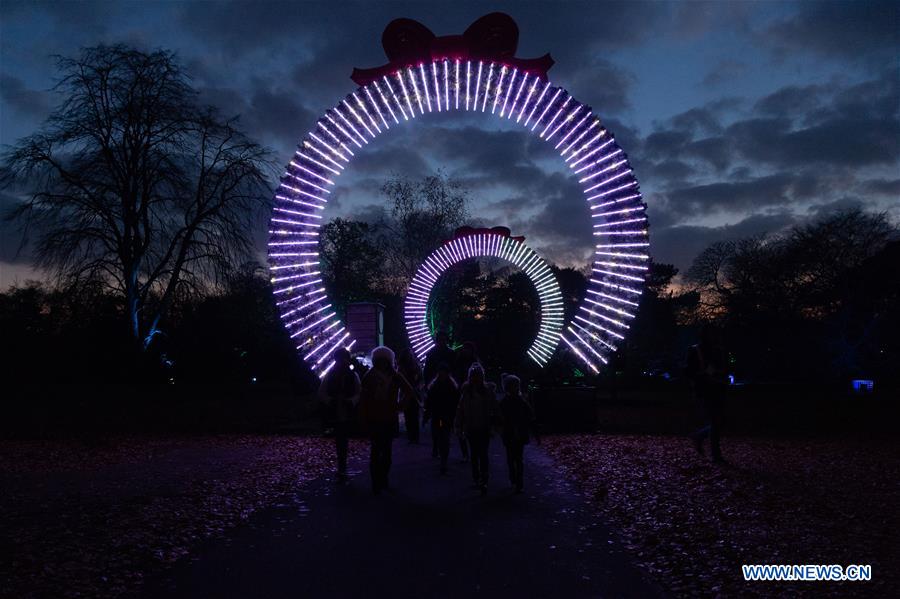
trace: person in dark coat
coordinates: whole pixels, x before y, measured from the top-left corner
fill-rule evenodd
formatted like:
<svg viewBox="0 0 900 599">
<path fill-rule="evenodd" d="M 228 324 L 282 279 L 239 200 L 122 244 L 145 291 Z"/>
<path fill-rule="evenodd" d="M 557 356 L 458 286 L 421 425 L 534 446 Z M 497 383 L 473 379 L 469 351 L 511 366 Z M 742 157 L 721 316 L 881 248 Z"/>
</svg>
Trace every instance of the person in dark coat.
<svg viewBox="0 0 900 599">
<path fill-rule="evenodd" d="M 439 330 L 434 337 L 435 345 L 426 355 L 424 363 L 424 381 L 426 385 L 430 385 L 437 375 L 439 366 L 443 364 L 452 366 L 455 361 L 455 354 L 449 345 L 449 336 L 447 332 L 443 330 Z M 432 457 L 439 457 L 438 439 L 432 434 Z M 432 427 L 435 423 L 432 419 Z"/>
<path fill-rule="evenodd" d="M 483 367 L 478 363 L 473 363 L 469 370 L 468 380 L 462 385 L 456 419 L 457 428 L 464 430 L 470 446 L 473 481 L 483 495 L 487 493 L 489 466 L 489 445 L 492 427 L 499 417 L 494 385 L 486 382 Z"/>
<path fill-rule="evenodd" d="M 402 408 L 398 400 L 400 392 L 410 395 L 414 393 L 412 386 L 394 369 L 394 351 L 382 346 L 372 350 L 372 360 L 373 366 L 362 379 L 359 406 L 360 420 L 370 437 L 370 469 L 373 493 L 378 494 L 382 490 L 388 488 L 388 476 L 392 460 L 392 442 L 398 431 L 398 415 Z"/>
<path fill-rule="evenodd" d="M 424 380 L 426 384 L 430 384 L 437 375 L 439 366 L 442 364 L 453 365 L 455 357 L 454 351 L 449 347 L 449 336 L 446 331 L 440 330 L 435 335 L 435 345 L 426 355 L 424 363 Z"/>
<path fill-rule="evenodd" d="M 414 389 L 413 395 L 407 395 L 401 392 L 401 402 L 403 409 L 408 441 L 415 444 L 419 443 L 420 435 L 421 396 L 424 385 L 421 367 L 412 351 L 408 348 L 402 351 L 398 362 L 398 371 Z"/>
<path fill-rule="evenodd" d="M 326 405 L 326 422 L 333 428 L 337 458 L 337 472 L 338 480 L 343 481 L 347 479 L 347 460 L 350 429 L 351 431 L 353 414 L 360 391 L 360 379 L 352 367 L 352 358 L 350 352 L 344 348 L 340 348 L 334 352 L 335 364 L 324 377 L 319 387 L 319 397 Z"/>
<path fill-rule="evenodd" d="M 459 388 L 450 373 L 450 368 L 447 363 L 443 363 L 437 367 L 437 373 L 433 381 L 429 385 L 426 397 L 425 416 L 426 420 L 430 419 L 432 435 L 436 442 L 441 461 L 440 470 L 441 474 L 446 474 L 451 434 L 454 424 L 459 396 Z"/>
<path fill-rule="evenodd" d="M 476 344 L 470 341 L 466 341 L 460 346 L 455 354 L 452 373 L 455 380 L 461 385 L 468 379 L 470 369 L 473 364 L 480 363 L 478 357 Z M 470 442 L 464 429 L 458 430 L 458 439 L 463 460 L 468 462 L 470 451 Z"/>
<path fill-rule="evenodd" d="M 535 433 L 533 409 L 521 392 L 521 384 L 518 377 L 511 375 L 505 375 L 502 380 L 504 394 L 500 404 L 500 410 L 502 422 L 502 438 L 506 451 L 510 482 L 515 488 L 517 493 L 522 493 L 524 485 L 524 447 L 533 435 L 538 439 Z"/>
<path fill-rule="evenodd" d="M 703 415 L 704 425 L 691 435 L 696 448 L 700 455 L 704 453 L 704 442 L 708 437 L 712 461 L 723 462 L 720 445 L 720 433 L 722 414 L 727 386 L 727 360 L 725 351 L 718 332 L 711 326 L 707 325 L 702 329 L 700 342 L 689 349 L 687 363 L 687 374 L 693 384 L 694 391 Z"/>
</svg>

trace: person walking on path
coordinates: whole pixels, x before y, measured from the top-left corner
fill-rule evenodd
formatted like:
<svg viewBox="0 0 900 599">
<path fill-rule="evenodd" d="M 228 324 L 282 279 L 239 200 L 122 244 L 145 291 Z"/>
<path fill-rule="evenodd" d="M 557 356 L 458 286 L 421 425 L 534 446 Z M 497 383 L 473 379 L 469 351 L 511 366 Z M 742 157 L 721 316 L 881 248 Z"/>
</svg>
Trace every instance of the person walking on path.
<svg viewBox="0 0 900 599">
<path fill-rule="evenodd" d="M 443 364 L 452 366 L 455 359 L 454 351 L 449 347 L 449 336 L 446 331 L 440 330 L 434 336 L 435 346 L 427 352 L 424 364 L 424 380 L 426 384 L 430 384 L 438 374 L 439 367 Z"/>
<path fill-rule="evenodd" d="M 335 364 L 323 379 L 319 387 L 319 397 L 326 405 L 326 421 L 333 430 L 337 459 L 337 476 L 339 481 L 344 482 L 347 477 L 347 459 L 353 412 L 358 400 L 361 386 L 359 377 L 352 369 L 352 358 L 350 352 L 344 348 L 340 348 L 334 352 Z"/>
<path fill-rule="evenodd" d="M 469 369 L 467 381 L 462 385 L 456 418 L 457 428 L 463 430 L 470 445 L 473 481 L 484 496 L 487 492 L 489 469 L 489 456 L 488 452 L 492 426 L 497 422 L 499 415 L 494 384 L 486 383 L 483 367 L 478 363 L 473 363 Z"/>
<path fill-rule="evenodd" d="M 712 327 L 708 325 L 702 329 L 700 342 L 689 349 L 687 363 L 687 373 L 693 384 L 694 391 L 703 415 L 705 424 L 692 434 L 692 439 L 699 454 L 704 454 L 703 441 L 708 438 L 712 460 L 719 463 L 724 462 L 720 447 L 720 429 L 727 385 L 727 361 L 725 351 L 718 332 Z"/>
<path fill-rule="evenodd" d="M 447 332 L 443 330 L 439 330 L 434 336 L 435 345 L 426 355 L 424 363 L 424 381 L 426 385 L 430 385 L 437 375 L 439 367 L 444 364 L 451 366 L 455 363 L 455 354 L 449 345 L 449 336 Z M 432 433 L 432 457 L 438 457 L 439 453 L 438 440 L 436 436 Z M 432 419 L 432 428 L 435 422 Z"/>
<path fill-rule="evenodd" d="M 372 351 L 372 360 L 373 366 L 362 379 L 359 406 L 360 419 L 370 438 L 370 469 L 373 493 L 377 495 L 384 489 L 388 488 L 388 476 L 392 459 L 392 442 L 398 431 L 398 417 L 401 407 L 398 401 L 398 396 L 401 391 L 408 396 L 413 394 L 414 390 L 404 377 L 395 370 L 394 363 L 395 357 L 393 351 L 381 345 Z"/>
<path fill-rule="evenodd" d="M 479 362 L 476 345 L 472 341 L 467 341 L 462 344 L 455 353 L 452 372 L 455 380 L 461 385 L 467 380 L 469 374 L 469 370 L 472 365 Z M 468 461 L 470 452 L 470 444 L 468 439 L 464 430 L 459 430 L 458 434 L 458 438 L 463 461 Z"/>
<path fill-rule="evenodd" d="M 432 435 L 440 456 L 440 474 L 446 474 L 449 453 L 451 433 L 454 424 L 459 398 L 459 388 L 450 374 L 450 368 L 447 363 L 443 363 L 438 366 L 435 378 L 429 385 L 426 398 L 425 413 L 426 422 L 430 418 Z"/>
<path fill-rule="evenodd" d="M 506 451 L 510 483 L 515 487 L 517 493 L 522 493 L 524 486 L 524 447 L 533 435 L 539 444 L 539 439 L 535 433 L 533 409 L 522 394 L 520 379 L 513 375 L 504 375 L 502 382 L 504 393 L 500 405 L 500 409 L 502 424 L 502 438 Z"/>
<path fill-rule="evenodd" d="M 401 391 L 401 404 L 403 405 L 404 417 L 408 441 L 415 444 L 419 443 L 420 433 L 421 396 L 423 391 L 423 379 L 422 370 L 415 356 L 408 347 L 400 354 L 398 371 L 404 377 L 414 390 L 412 394 L 408 395 Z"/>
</svg>

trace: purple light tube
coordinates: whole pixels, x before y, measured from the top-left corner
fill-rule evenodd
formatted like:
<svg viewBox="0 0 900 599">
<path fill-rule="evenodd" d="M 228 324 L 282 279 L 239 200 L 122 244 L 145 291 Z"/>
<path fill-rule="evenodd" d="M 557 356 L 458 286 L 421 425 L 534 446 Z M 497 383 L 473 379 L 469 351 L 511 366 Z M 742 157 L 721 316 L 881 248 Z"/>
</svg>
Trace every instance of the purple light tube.
<svg viewBox="0 0 900 599">
<path fill-rule="evenodd" d="M 554 124 L 556 120 L 563 111 L 568 104 L 572 97 L 567 94 L 567 97 L 549 122 L 544 128 L 539 136 L 542 140 L 545 134 L 550 127 Z M 549 137 L 546 139 L 549 140 Z"/>
<path fill-rule="evenodd" d="M 364 88 L 364 92 L 367 98 L 375 110 L 382 122 L 386 130 L 389 130 L 390 126 L 387 120 L 384 116 L 379 106 L 371 93 L 370 89 L 371 85 Z M 363 102 L 358 99 L 358 101 L 361 107 L 370 119 L 372 118 Z M 373 125 L 374 125 L 378 128 L 373 118 Z M 373 81 L 373 84 L 377 85 L 377 81 Z"/>
<path fill-rule="evenodd" d="M 343 127 L 328 114 L 326 112 L 325 118 L 333 125 L 337 128 L 339 132 L 343 134 L 346 138 L 354 143 L 357 147 L 361 148 L 363 147 L 354 136 L 349 134 Z M 341 119 L 347 122 L 343 115 L 338 112 L 335 107 L 333 111 L 341 117 Z M 363 142 L 367 143 L 365 139 L 363 137 Z"/>
<path fill-rule="evenodd" d="M 559 123 L 547 137 L 545 141 L 550 141 L 555 134 L 567 123 L 571 122 L 574 119 L 578 112 L 584 108 L 584 105 L 579 104 L 574 110 L 570 112 L 568 116 L 559 122 Z M 571 95 L 567 100 L 567 102 L 571 99 Z"/>
<path fill-rule="evenodd" d="M 590 289 L 588 289 L 587 292 L 601 297 L 624 304 L 635 307 L 639 307 L 638 303 L 610 294 Z"/>
<path fill-rule="evenodd" d="M 517 70 L 518 69 L 514 68 L 509 82 L 507 90 L 501 110 L 500 117 L 503 118 L 506 114 L 506 110 L 511 93 L 512 90 L 515 84 L 515 80 L 517 75 Z M 508 114 L 512 114 L 511 112 Z M 520 88 L 521 91 L 521 85 Z"/>
<path fill-rule="evenodd" d="M 304 140 L 302 143 L 303 147 L 315 153 L 323 159 L 337 166 L 338 169 L 343 170 L 344 166 L 338 162 L 333 158 L 321 150 L 317 147 L 310 141 Z M 339 174 L 340 170 L 336 172 Z"/>
<path fill-rule="evenodd" d="M 497 89 L 494 96 L 494 100 L 492 104 L 492 109 L 491 114 L 495 114 L 495 111 L 499 103 L 503 83 L 507 70 L 507 66 L 501 66 L 500 73 L 500 77 L 498 83 Z"/>
<path fill-rule="evenodd" d="M 548 101 L 540 115 L 535 121 L 530 130 L 534 131 L 538 124 L 542 122 L 550 108 L 562 92 L 562 88 L 558 88 L 552 98 Z M 526 125 L 527 127 L 527 120 Z"/>
<path fill-rule="evenodd" d="M 595 372 L 593 373 L 599 373 L 599 369 L 571 342 L 564 336 L 560 337 L 570 348 L 576 355 L 580 357 L 583 362 Z"/>
<path fill-rule="evenodd" d="M 605 228 L 640 222 L 646 222 L 648 218 L 644 217 L 635 218 L 618 221 L 612 221 L 605 223 L 598 224 L 594 225 L 594 228 Z"/>
<path fill-rule="evenodd" d="M 428 87 L 427 80 L 425 73 L 424 64 L 420 62 L 419 68 L 422 83 L 425 91 L 424 96 L 426 100 L 428 111 L 429 113 L 432 112 L 432 108 L 430 100 L 430 92 Z M 418 93 L 417 89 L 415 93 Z"/>
<path fill-rule="evenodd" d="M 606 328 L 599 324 L 585 318 L 579 315 L 575 315 L 575 319 L 579 320 L 583 322 L 593 328 L 600 330 L 613 337 L 620 340 L 625 339 L 622 335 L 616 332 Z"/>
<path fill-rule="evenodd" d="M 526 127 L 528 126 L 529 122 L 543 99 L 551 84 L 548 79 L 540 95 L 533 105 L 531 110 L 523 126 Z M 526 105 L 523 105 L 522 110 L 524 111 Z M 534 84 L 537 85 L 537 78 Z M 532 126 L 532 131 L 534 128 Z M 527 99 L 526 102 L 527 105 Z"/>
<path fill-rule="evenodd" d="M 561 151 L 561 156 L 565 157 L 567 153 L 573 149 L 586 135 L 596 127 L 600 126 L 600 121 L 595 117 L 593 121 L 576 137 L 566 148 Z M 571 157 L 571 156 L 565 160 L 568 161 Z M 605 131 L 601 133 L 605 134 Z"/>
<path fill-rule="evenodd" d="M 609 364 L 605 357 L 595 350 L 592 345 L 585 340 L 576 330 L 571 327 L 567 328 L 580 343 L 584 346 L 596 357 L 605 364 Z"/>
<path fill-rule="evenodd" d="M 511 119 L 516 110 L 517 105 L 520 97 L 523 90 L 527 85 L 529 76 L 527 73 L 523 73 L 523 76 L 518 90 L 514 99 L 513 104 L 508 114 L 507 119 Z M 516 121 L 518 123 L 524 111 L 524 103 L 523 105 L 523 109 Z M 525 100 L 525 104 L 527 104 L 528 99 L 532 95 L 529 93 Z M 533 85 L 532 90 L 537 88 Z"/>
<path fill-rule="evenodd" d="M 562 137 L 558 143 L 554 147 L 554 149 L 558 149 L 562 145 L 582 126 L 584 122 L 592 116 L 591 112 L 589 110 L 581 119 L 578 123 L 568 130 L 564 137 Z M 585 105 L 580 105 L 582 109 Z M 565 151 L 560 154 L 564 155 Z"/>
<path fill-rule="evenodd" d="M 594 311 L 584 306 L 579 306 L 579 309 L 590 314 L 595 317 L 600 318 L 617 326 L 626 329 L 630 328 L 629 325 L 617 320 Z"/>
<path fill-rule="evenodd" d="M 381 99 L 384 106 L 386 107 L 395 123 L 395 124 L 399 124 L 399 119 L 397 118 L 392 106 L 386 95 L 383 91 L 378 81 L 372 81 L 378 94 Z M 387 85 L 389 92 L 397 103 L 399 108 L 402 108 L 387 79 L 386 74 L 383 78 L 383 80 Z"/>
<path fill-rule="evenodd" d="M 599 343 L 612 351 L 616 351 L 617 349 L 615 345 L 613 345 L 605 340 L 599 335 L 593 332 L 586 329 L 573 320 L 571 324 L 584 334 L 587 338 L 591 340 Z"/>
<path fill-rule="evenodd" d="M 592 279 L 591 278 L 590 282 L 621 291 L 622 291 L 636 295 L 641 295 L 643 291 L 629 287 L 605 281 Z"/>
<path fill-rule="evenodd" d="M 321 362 L 328 358 L 332 353 L 335 350 L 348 338 L 350 334 L 349 332 L 345 332 L 344 334 L 334 345 L 327 349 L 315 364 L 317 366 L 320 366 Z"/>
<path fill-rule="evenodd" d="M 456 58 L 455 63 L 455 84 L 454 88 L 455 92 L 455 109 L 459 110 L 459 103 L 460 81 L 460 60 Z"/>
<path fill-rule="evenodd" d="M 636 315 L 623 310 L 595 300 L 585 297 L 584 299 L 591 304 L 610 311 L 624 317 L 633 319 Z"/>
<path fill-rule="evenodd" d="M 482 105 L 481 112 L 485 112 L 486 105 L 490 91 L 490 85 L 493 77 L 494 67 L 494 63 L 492 62 L 489 67 L 489 71 L 486 82 Z"/>
<path fill-rule="evenodd" d="M 338 106 L 332 107 L 332 110 L 340 119 L 365 145 L 369 142 L 361 132 L 354 126 L 352 122 L 348 120 L 345 116 L 340 110 Z M 342 102 L 346 105 L 346 101 Z"/>
<path fill-rule="evenodd" d="M 384 81 L 395 102 L 400 110 L 405 121 L 410 120 L 404 109 L 402 104 L 393 89 L 386 74 L 384 77 Z M 396 75 L 401 85 L 401 89 L 408 106 L 412 115 L 412 107 L 403 84 L 402 75 L 400 71 L 397 71 Z"/>
<path fill-rule="evenodd" d="M 350 103 L 345 100 L 340 101 L 347 109 L 350 113 L 356 120 L 366 131 L 374 140 L 375 135 L 366 123 L 364 119 L 362 119 Z M 377 124 L 376 127 L 377 130 Z"/>
<path fill-rule="evenodd" d="M 640 277 L 634 277 L 636 276 L 622 274 L 610 271 L 592 268 L 592 271 L 600 274 L 604 274 L 615 277 L 631 281 L 642 282 L 645 280 Z"/>
<path fill-rule="evenodd" d="M 576 150 L 569 155 L 565 160 L 568 163 L 585 150 L 589 148 L 597 141 L 606 135 L 607 131 L 604 129 L 600 129 L 602 130 L 589 140 L 585 142 Z M 570 165 L 570 167 L 578 164 L 581 160 L 580 159 Z M 613 142 L 612 138 L 609 142 Z M 572 143 L 578 143 L 577 141 Z"/>
<path fill-rule="evenodd" d="M 330 185 L 334 185 L 334 182 L 327 178 L 319 174 L 292 160 L 289 164 L 293 167 L 319 179 Z M 287 172 L 292 178 L 296 179 L 302 183 L 319 190 L 330 195 L 331 191 L 327 189 L 310 182 L 302 178 Z M 327 201 L 322 198 L 321 197 L 322 201 Z"/>
<path fill-rule="evenodd" d="M 432 71 L 433 81 L 435 89 L 435 98 L 438 112 L 441 112 L 441 92 L 438 79 L 437 72 L 437 63 L 432 61 Z"/>
<path fill-rule="evenodd" d="M 634 207 L 626 208 L 610 211 L 600 213 L 596 213 L 591 216 L 595 217 L 608 216 L 619 214 L 626 214 L 635 212 L 639 212 L 645 210 L 645 206 L 642 205 Z"/>
</svg>

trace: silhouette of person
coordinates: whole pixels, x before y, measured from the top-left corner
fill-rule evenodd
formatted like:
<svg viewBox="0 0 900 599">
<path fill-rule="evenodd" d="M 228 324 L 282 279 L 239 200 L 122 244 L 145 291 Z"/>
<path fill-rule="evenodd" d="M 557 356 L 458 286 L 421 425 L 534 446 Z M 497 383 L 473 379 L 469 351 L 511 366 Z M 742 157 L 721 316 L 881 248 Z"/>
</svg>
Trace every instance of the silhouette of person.
<svg viewBox="0 0 900 599">
<path fill-rule="evenodd" d="M 426 398 L 426 418 L 431 420 L 432 436 L 437 446 L 440 457 L 440 474 L 446 474 L 450 445 L 451 432 L 454 424 L 459 398 L 459 388 L 450 373 L 450 366 L 446 363 L 441 363 L 437 368 L 437 373 L 434 379 L 429 385 Z"/>
<path fill-rule="evenodd" d="M 447 332 L 443 330 L 438 330 L 434 337 L 435 345 L 426 355 L 424 366 L 424 380 L 426 384 L 430 384 L 435 378 L 438 372 L 438 367 L 442 364 L 453 365 L 455 358 L 455 354 L 449 345 L 449 336 Z M 432 457 L 438 457 L 439 453 L 438 440 L 432 433 Z M 435 422 L 432 419 L 432 428 Z"/>
<path fill-rule="evenodd" d="M 426 355 L 424 366 L 424 379 L 427 384 L 431 383 L 437 375 L 438 367 L 442 364 L 453 365 L 455 356 L 453 351 L 449 345 L 449 336 L 447 332 L 443 330 L 439 330 L 434 336 L 435 345 Z"/>
<path fill-rule="evenodd" d="M 455 380 L 461 384 L 467 380 L 470 367 L 474 364 L 479 362 L 476 345 L 470 341 L 466 341 L 459 347 L 454 356 L 452 373 Z M 469 441 L 464 430 L 459 430 L 458 438 L 463 461 L 469 461 Z"/>
<path fill-rule="evenodd" d="M 338 480 L 343 481 L 347 479 L 347 460 L 349 437 L 351 431 L 353 411 L 360 394 L 360 380 L 356 372 L 352 368 L 352 358 L 350 352 L 344 348 L 339 348 L 334 353 L 335 364 L 322 380 L 319 387 L 319 396 L 321 401 L 325 402 L 327 413 L 326 419 L 329 425 L 333 428 L 337 458 L 337 472 Z"/>
<path fill-rule="evenodd" d="M 524 485 L 524 447 L 529 441 L 531 436 L 535 433 L 533 409 L 521 392 L 521 384 L 519 378 L 513 375 L 505 375 L 502 379 L 504 393 L 500 405 L 500 410 L 502 418 L 502 438 L 506 451 L 510 483 L 515 487 L 517 493 L 522 493 Z M 539 442 L 536 433 L 535 438 Z"/>
<path fill-rule="evenodd" d="M 687 361 L 687 373 L 693 384 L 694 391 L 703 415 L 705 424 L 692 434 L 692 439 L 698 452 L 702 455 L 704 451 L 703 441 L 708 438 L 712 461 L 723 462 L 720 446 L 720 433 L 722 413 L 727 385 L 727 362 L 724 348 L 718 331 L 710 325 L 705 325 L 701 331 L 701 341 L 689 349 Z"/>
<path fill-rule="evenodd" d="M 489 469 L 489 445 L 492 426 L 499 417 L 494 385 L 485 381 L 485 375 L 482 366 L 476 362 L 470 366 L 467 381 L 462 385 L 456 419 L 457 427 L 464 431 L 470 445 L 473 482 L 481 491 L 482 496 L 487 493 Z"/>
<path fill-rule="evenodd" d="M 360 419 L 368 433 L 370 438 L 370 469 L 373 493 L 378 494 L 382 490 L 388 488 L 388 476 L 392 460 L 392 441 L 398 430 L 398 415 L 401 408 L 397 398 L 401 391 L 410 396 L 415 391 L 402 375 L 395 370 L 394 363 L 395 357 L 393 351 L 381 345 L 372 351 L 372 367 L 362 379 L 359 406 Z"/>
<path fill-rule="evenodd" d="M 423 385 L 422 370 L 415 356 L 409 348 L 402 351 L 398 362 L 399 372 L 415 390 L 411 396 L 401 392 L 401 404 L 403 408 L 408 441 L 412 443 L 419 443 L 420 435 L 420 418 L 421 408 L 420 397 Z"/>
</svg>

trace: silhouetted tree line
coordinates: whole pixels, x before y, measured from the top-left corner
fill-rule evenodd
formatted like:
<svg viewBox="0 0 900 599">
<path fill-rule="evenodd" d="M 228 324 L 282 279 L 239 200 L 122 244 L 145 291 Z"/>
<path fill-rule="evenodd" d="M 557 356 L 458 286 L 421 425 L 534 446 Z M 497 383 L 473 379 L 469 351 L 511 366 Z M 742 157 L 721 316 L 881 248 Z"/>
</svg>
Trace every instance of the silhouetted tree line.
<svg viewBox="0 0 900 599">
<path fill-rule="evenodd" d="M 196 103 L 196 93 L 170 53 L 101 46 L 85 50 L 78 59 L 60 59 L 62 103 L 39 132 L 21 141 L 4 155 L 3 182 L 25 200 L 14 215 L 33 235 L 39 264 L 55 276 L 52 282 L 27 284 L 0 293 L 4 377 L 26 384 L 132 382 L 217 384 L 232 388 L 275 383 L 306 391 L 314 382 L 280 323 L 264 268 L 252 261 L 250 232 L 270 196 L 270 153 L 241 133 L 237 124 Z M 672 265 L 651 263 L 647 286 L 627 341 L 602 377 L 679 377 L 686 349 L 701 324 L 714 322 L 724 330 L 736 376 L 760 380 L 804 381 L 819 378 L 843 380 L 855 375 L 896 382 L 900 253 L 896 228 L 885 216 L 853 210 L 778 234 L 710 245 L 682 277 Z M 381 301 L 386 307 L 386 342 L 399 350 L 406 344 L 402 312 L 404 289 L 424 258 L 470 219 L 468 191 L 458 182 L 440 173 L 417 180 L 394 176 L 381 187 L 387 208 L 368 222 L 337 218 L 322 226 L 320 243 L 323 277 L 338 312 L 354 301 Z M 459 264 L 449 271 L 434 291 L 433 326 L 449 330 L 456 342 L 474 341 L 486 363 L 530 374 L 521 359 L 540 322 L 538 298 L 525 275 L 493 259 Z M 586 276 L 574 268 L 556 268 L 569 319 L 585 294 Z M 562 356 L 541 373 L 550 379 L 578 377 L 577 363 Z"/>
</svg>

